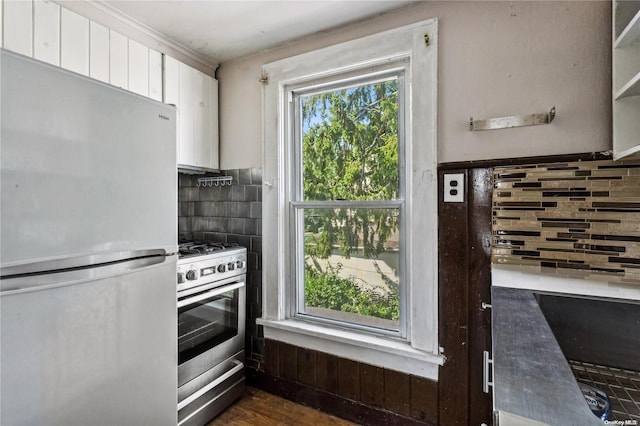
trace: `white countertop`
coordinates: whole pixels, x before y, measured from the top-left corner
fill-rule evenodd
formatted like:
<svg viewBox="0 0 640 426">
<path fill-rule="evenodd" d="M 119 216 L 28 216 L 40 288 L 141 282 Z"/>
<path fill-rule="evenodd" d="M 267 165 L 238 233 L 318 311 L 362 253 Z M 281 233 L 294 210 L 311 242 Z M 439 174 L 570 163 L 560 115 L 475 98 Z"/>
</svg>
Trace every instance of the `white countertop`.
<svg viewBox="0 0 640 426">
<path fill-rule="evenodd" d="M 498 287 L 507 287 L 537 291 L 575 295 L 589 297 L 609 298 L 640 301 L 640 280 L 585 271 L 566 269 L 547 268 L 538 266 L 528 266 L 508 264 L 492 264 L 492 285 Z"/>
</svg>

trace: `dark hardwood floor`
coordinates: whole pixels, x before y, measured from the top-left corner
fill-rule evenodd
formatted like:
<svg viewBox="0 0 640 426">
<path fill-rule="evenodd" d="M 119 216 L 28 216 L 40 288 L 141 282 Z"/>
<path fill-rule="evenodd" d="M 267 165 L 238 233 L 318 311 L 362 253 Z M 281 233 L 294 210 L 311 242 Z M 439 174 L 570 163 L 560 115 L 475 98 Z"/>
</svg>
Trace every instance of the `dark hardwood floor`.
<svg viewBox="0 0 640 426">
<path fill-rule="evenodd" d="M 244 396 L 206 426 L 220 426 L 224 425 L 245 426 L 280 426 L 284 425 L 309 426 L 331 425 L 336 426 L 354 426 L 354 423 L 326 414 L 312 408 L 301 405 L 252 387 L 247 387 Z"/>
</svg>

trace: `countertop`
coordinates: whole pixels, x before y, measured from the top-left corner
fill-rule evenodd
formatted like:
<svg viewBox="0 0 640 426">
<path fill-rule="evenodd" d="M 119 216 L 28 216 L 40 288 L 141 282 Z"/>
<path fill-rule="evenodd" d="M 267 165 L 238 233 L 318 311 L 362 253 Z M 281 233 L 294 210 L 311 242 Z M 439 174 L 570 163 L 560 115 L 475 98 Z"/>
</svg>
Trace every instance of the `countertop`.
<svg viewBox="0 0 640 426">
<path fill-rule="evenodd" d="M 514 423 L 508 420 L 513 417 L 525 418 L 525 423 L 521 421 L 517 424 L 537 424 L 536 422 L 552 425 L 587 425 L 602 426 L 603 422 L 597 419 L 587 405 L 568 364 L 549 326 L 540 309 L 532 291 L 523 289 L 492 286 L 492 293 L 493 392 L 494 400 L 494 409 L 499 412 L 501 426 Z"/>
<path fill-rule="evenodd" d="M 492 264 L 492 286 L 536 290 L 540 292 L 559 293 L 596 298 L 602 298 L 640 301 L 640 281 L 632 278 L 578 270 L 552 268 L 536 266 L 505 264 Z"/>
</svg>

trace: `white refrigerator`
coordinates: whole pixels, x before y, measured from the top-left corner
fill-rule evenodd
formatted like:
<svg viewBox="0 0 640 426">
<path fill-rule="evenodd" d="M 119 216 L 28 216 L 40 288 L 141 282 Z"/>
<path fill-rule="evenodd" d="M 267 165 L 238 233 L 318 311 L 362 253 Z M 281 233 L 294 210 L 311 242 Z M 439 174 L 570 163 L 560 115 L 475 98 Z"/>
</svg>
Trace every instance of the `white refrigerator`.
<svg viewBox="0 0 640 426">
<path fill-rule="evenodd" d="M 0 49 L 0 156 L 1 160 L 0 241 L 0 425 L 176 425 L 177 363 L 176 275 L 177 229 L 176 116 L 175 108 L 38 61 Z"/>
</svg>

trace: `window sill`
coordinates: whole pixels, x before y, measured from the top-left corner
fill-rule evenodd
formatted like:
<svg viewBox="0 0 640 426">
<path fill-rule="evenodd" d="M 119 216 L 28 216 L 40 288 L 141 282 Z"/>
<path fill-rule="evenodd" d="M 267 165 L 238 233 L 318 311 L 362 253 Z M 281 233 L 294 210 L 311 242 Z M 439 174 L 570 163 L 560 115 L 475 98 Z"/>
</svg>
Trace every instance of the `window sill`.
<svg viewBox="0 0 640 426">
<path fill-rule="evenodd" d="M 415 349 L 410 344 L 393 339 L 369 335 L 292 319 L 278 321 L 262 319 L 258 319 L 257 324 L 264 326 L 264 338 L 283 342 L 296 346 L 331 354 L 340 357 L 437 381 L 439 366 L 444 364 L 444 357 L 440 355 Z"/>
</svg>

